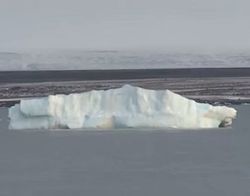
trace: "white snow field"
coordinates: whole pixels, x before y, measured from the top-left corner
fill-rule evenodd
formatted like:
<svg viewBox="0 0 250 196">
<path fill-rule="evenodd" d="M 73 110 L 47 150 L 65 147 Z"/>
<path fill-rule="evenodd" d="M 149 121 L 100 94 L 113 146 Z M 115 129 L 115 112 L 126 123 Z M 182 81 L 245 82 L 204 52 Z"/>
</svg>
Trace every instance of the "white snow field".
<svg viewBox="0 0 250 196">
<path fill-rule="evenodd" d="M 250 52 L 217 52 L 212 53 L 178 52 L 156 51 L 114 51 L 101 51 L 67 50 L 53 50 L 43 51 L 35 50 L 33 51 L 0 52 L 0 70 L 3 71 L 48 70 L 89 70 L 121 69 L 137 69 L 180 68 L 187 68 L 212 67 L 216 68 L 221 67 L 249 67 L 250 61 Z"/>
<path fill-rule="evenodd" d="M 20 104 L 17 104 L 9 109 L 9 116 L 10 120 L 9 129 L 48 129 L 67 128 L 71 129 L 82 128 L 125 128 L 136 127 L 163 128 L 167 127 L 172 128 L 214 128 L 231 125 L 232 121 L 236 116 L 236 110 L 232 108 L 224 106 L 213 106 L 209 104 L 199 103 L 181 96 L 168 90 L 151 90 L 127 85 L 120 88 L 107 90 L 95 90 L 78 94 L 62 95 L 53 95 L 43 98 L 38 98 L 27 100 L 21 100 Z"/>
</svg>

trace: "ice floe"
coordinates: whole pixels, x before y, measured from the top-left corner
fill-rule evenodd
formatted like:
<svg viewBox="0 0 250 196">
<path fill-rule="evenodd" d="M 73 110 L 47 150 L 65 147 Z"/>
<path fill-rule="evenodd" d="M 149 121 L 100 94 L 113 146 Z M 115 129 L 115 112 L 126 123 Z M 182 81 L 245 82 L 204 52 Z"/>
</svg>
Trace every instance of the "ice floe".
<svg viewBox="0 0 250 196">
<path fill-rule="evenodd" d="M 62 95 L 51 95 L 47 97 L 21 100 L 20 104 L 17 104 L 9 109 L 9 116 L 10 120 L 9 129 L 48 129 L 67 128 L 71 129 L 82 128 L 106 128 L 110 129 L 119 128 L 141 128 L 145 127 L 150 128 L 163 128 L 167 127 L 172 128 L 213 128 L 231 125 L 232 121 L 236 116 L 236 110 L 232 108 L 224 106 L 213 106 L 209 104 L 202 103 L 198 103 L 193 100 L 188 99 L 169 90 L 151 90 L 128 85 L 124 85 L 123 87 L 115 89 L 103 90 L 95 90 L 78 94 Z"/>
</svg>

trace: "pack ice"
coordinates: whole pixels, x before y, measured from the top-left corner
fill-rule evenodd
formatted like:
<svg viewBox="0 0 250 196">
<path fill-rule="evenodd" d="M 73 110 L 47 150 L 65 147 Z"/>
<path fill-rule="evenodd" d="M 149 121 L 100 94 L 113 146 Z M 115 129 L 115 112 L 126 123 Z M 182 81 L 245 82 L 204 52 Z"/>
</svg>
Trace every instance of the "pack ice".
<svg viewBox="0 0 250 196">
<path fill-rule="evenodd" d="M 224 106 L 213 106 L 209 104 L 199 103 L 181 96 L 168 90 L 151 90 L 127 85 L 117 89 L 103 90 L 95 90 L 78 94 L 62 95 L 53 95 L 46 97 L 27 100 L 21 100 L 20 104 L 17 104 L 9 109 L 9 116 L 10 120 L 9 129 L 48 129 L 67 128 L 71 129 L 80 128 L 117 128 L 138 127 L 161 128 L 165 127 L 174 128 L 213 128 L 231 125 L 232 121 L 236 116 L 236 110 L 232 108 Z"/>
</svg>

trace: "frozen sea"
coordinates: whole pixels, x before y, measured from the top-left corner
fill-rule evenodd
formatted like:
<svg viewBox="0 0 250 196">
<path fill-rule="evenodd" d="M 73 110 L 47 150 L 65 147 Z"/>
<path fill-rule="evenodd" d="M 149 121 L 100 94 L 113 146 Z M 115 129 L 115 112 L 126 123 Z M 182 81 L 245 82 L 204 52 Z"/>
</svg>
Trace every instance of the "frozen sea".
<svg viewBox="0 0 250 196">
<path fill-rule="evenodd" d="M 7 70 L 74 70 L 97 69 L 144 69 L 151 68 L 149 69 L 164 68 L 186 68 L 209 67 L 249 67 L 250 63 L 250 52 L 235 52 L 213 53 L 181 52 L 151 51 L 120 51 L 106 50 L 100 51 L 92 50 L 94 51 L 71 50 L 56 50 L 36 51 L 0 52 L 0 71 Z"/>
<path fill-rule="evenodd" d="M 136 129 L 116 131 L 112 130 L 98 131 L 88 130 L 66 131 L 32 130 L 14 131 L 8 129 L 7 108 L 0 108 L 0 196 L 36 196 L 103 195 L 115 196 L 120 195 L 140 196 L 164 195 L 179 195 L 192 196 L 196 195 L 209 196 L 221 196 L 250 195 L 250 141 L 249 121 L 250 111 L 250 105 L 235 106 L 238 111 L 238 117 L 234 122 L 232 128 L 199 130 L 178 130 L 172 129 L 150 130 Z"/>
</svg>

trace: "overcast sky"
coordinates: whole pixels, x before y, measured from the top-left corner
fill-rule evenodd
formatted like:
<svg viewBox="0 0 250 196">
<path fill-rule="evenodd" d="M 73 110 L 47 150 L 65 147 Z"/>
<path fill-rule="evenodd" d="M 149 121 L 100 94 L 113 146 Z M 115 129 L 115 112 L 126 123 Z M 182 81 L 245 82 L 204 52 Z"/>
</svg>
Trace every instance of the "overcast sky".
<svg viewBox="0 0 250 196">
<path fill-rule="evenodd" d="M 227 50 L 236 49 L 250 49 L 250 0 L 0 0 L 0 50 L 39 48 L 45 49 L 48 48 L 70 48 L 93 49 L 166 49 L 170 50 L 189 49 Z"/>
</svg>

